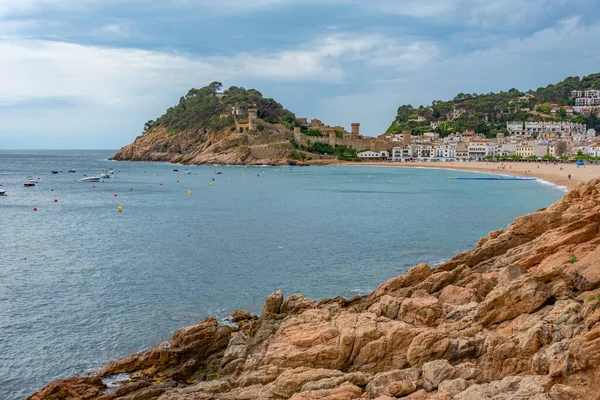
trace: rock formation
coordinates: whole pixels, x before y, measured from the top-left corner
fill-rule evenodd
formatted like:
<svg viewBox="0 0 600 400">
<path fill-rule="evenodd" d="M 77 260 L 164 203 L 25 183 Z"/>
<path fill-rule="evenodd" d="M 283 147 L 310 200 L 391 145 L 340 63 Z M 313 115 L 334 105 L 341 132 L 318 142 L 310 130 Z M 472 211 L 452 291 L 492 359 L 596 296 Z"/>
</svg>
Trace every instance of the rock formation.
<svg viewBox="0 0 600 400">
<path fill-rule="evenodd" d="M 178 330 L 173 337 L 143 353 L 130 355 L 108 364 L 93 376 L 56 381 L 30 396 L 29 400 L 53 400 L 64 399 L 141 400 L 328 399 L 332 400 L 405 398 L 415 400 L 535 399 L 539 400 L 600 399 L 600 178 L 580 185 L 551 207 L 517 219 L 507 229 L 493 232 L 479 241 L 476 247 L 434 268 L 421 264 L 386 282 L 369 295 L 348 300 L 337 298 L 315 302 L 296 294 L 285 298 L 282 291 L 269 295 L 260 318 L 243 312 L 234 313 L 239 328 L 218 325 L 214 319 L 208 319 L 198 325 Z M 116 389 L 106 389 L 101 378 L 125 372 L 131 378 Z"/>
<path fill-rule="evenodd" d="M 134 142 L 122 148 L 113 156 L 113 160 L 130 161 L 157 161 L 196 165 L 205 164 L 269 164 L 278 165 L 287 163 L 287 154 L 292 148 L 290 144 L 276 145 L 287 140 L 293 134 L 283 126 L 264 123 L 264 131 L 247 134 L 236 133 L 230 129 L 214 132 L 200 132 L 196 129 L 190 129 L 173 134 L 165 127 L 154 128 L 136 138 Z M 264 153 L 267 155 L 259 157 L 255 155 Z"/>
</svg>

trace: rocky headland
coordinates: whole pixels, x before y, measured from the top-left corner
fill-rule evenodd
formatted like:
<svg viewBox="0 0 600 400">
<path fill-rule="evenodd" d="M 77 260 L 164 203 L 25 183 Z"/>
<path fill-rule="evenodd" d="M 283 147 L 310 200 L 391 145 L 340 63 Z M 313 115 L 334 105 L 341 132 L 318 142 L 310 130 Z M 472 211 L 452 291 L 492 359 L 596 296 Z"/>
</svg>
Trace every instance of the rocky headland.
<svg viewBox="0 0 600 400">
<path fill-rule="evenodd" d="M 220 164 L 227 165 L 280 165 L 289 163 L 287 156 L 292 146 L 283 142 L 289 139 L 290 131 L 285 127 L 265 123 L 261 134 L 240 134 L 229 128 L 208 132 L 199 132 L 197 128 L 190 128 L 174 134 L 166 127 L 154 127 L 136 138 L 134 142 L 120 149 L 111 159 L 122 161 L 152 161 L 178 163 L 186 165 Z"/>
<path fill-rule="evenodd" d="M 31 400 L 97 399 L 102 400 L 141 400 L 328 399 L 333 400 L 402 398 L 416 400 L 534 399 L 539 400 L 600 399 L 600 178 L 578 186 L 549 208 L 518 218 L 506 229 L 495 231 L 479 241 L 475 247 L 434 268 L 423 263 L 386 282 L 369 295 L 351 299 L 337 298 L 315 301 L 296 294 L 286 297 L 281 291 L 268 295 L 260 317 L 239 310 L 231 317 L 237 326 L 220 326 L 214 318 L 176 331 L 172 338 L 142 353 L 129 355 L 108 364 L 92 376 L 70 378 L 53 382 L 27 398 Z M 103 379 L 117 374 L 128 374 L 128 379 L 117 388 L 107 388 Z"/>
</svg>

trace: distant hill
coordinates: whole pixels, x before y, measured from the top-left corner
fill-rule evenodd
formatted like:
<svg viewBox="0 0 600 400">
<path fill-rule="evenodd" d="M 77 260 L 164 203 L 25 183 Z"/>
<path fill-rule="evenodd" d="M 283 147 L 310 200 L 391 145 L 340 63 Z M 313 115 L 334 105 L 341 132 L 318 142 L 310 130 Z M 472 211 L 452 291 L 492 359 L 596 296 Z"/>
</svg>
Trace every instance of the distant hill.
<svg viewBox="0 0 600 400">
<path fill-rule="evenodd" d="M 434 100 L 430 106 L 422 106 L 415 108 L 411 105 L 403 105 L 398 108 L 396 117 L 387 132 L 399 132 L 405 130 L 410 130 L 415 134 L 431 131 L 437 132 L 444 136 L 450 133 L 471 130 L 492 137 L 499 132 L 506 132 L 506 121 L 524 121 L 532 117 L 538 120 L 567 119 L 571 118 L 576 122 L 584 123 L 600 132 L 600 123 L 596 115 L 585 116 L 581 115 L 570 117 L 565 115 L 554 117 L 541 111 L 548 111 L 549 104 L 553 103 L 563 106 L 574 106 L 574 100 L 569 98 L 569 93 L 574 90 L 600 89 L 600 72 L 582 78 L 576 77 L 570 77 L 556 84 L 551 84 L 545 87 L 523 92 L 513 88 L 505 92 L 482 94 L 472 93 L 460 93 L 453 99 L 449 101 Z M 545 107 L 538 111 L 537 105 L 548 103 Z"/>
</svg>

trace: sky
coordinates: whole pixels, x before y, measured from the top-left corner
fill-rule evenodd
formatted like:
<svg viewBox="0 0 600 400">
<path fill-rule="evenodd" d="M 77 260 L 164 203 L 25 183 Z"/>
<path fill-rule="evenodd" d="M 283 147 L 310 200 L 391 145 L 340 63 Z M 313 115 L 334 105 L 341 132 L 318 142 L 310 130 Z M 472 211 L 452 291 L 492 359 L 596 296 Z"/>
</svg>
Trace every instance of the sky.
<svg viewBox="0 0 600 400">
<path fill-rule="evenodd" d="M 0 149 L 117 149 L 136 139 L 147 120 L 157 118 L 192 87 L 202 87 L 214 81 L 256 89 L 273 98 L 300 117 L 317 118 L 330 125 L 350 126 L 350 122 L 360 122 L 362 134 L 375 136 L 384 132 L 394 118 L 399 105 L 424 105 L 453 98 L 457 93 L 485 93 L 516 88 L 524 91 L 557 82 L 569 76 L 581 76 L 600 71 L 600 0 L 129 0 L 0 0 Z"/>
</svg>

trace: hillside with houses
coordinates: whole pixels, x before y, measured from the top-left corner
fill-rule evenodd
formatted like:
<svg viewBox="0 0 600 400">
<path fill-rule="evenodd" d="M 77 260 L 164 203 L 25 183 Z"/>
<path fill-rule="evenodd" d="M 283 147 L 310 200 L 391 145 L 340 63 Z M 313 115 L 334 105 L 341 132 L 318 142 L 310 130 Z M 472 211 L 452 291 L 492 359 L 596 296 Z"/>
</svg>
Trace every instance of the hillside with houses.
<svg viewBox="0 0 600 400">
<path fill-rule="evenodd" d="M 506 123 L 511 121 L 570 122 L 584 124 L 600 132 L 600 124 L 591 115 L 600 109 L 600 73 L 582 77 L 570 77 L 556 84 L 551 84 L 543 88 L 522 92 L 514 88 L 505 92 L 482 94 L 459 93 L 455 98 L 449 101 L 434 100 L 431 105 L 415 107 L 411 105 L 403 105 L 398 108 L 397 114 L 387 133 L 398 133 L 408 129 L 414 134 L 421 134 L 434 131 L 444 137 L 452 133 L 472 131 L 490 138 L 495 137 L 499 133 L 509 134 Z"/>
</svg>

